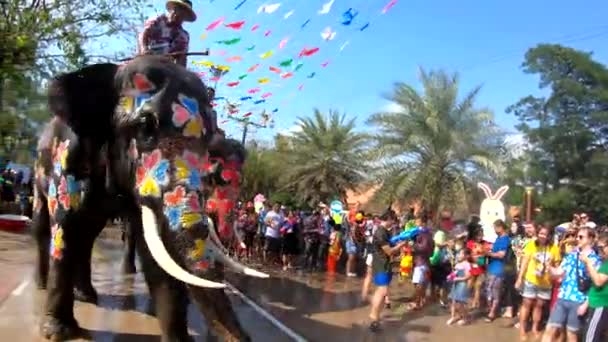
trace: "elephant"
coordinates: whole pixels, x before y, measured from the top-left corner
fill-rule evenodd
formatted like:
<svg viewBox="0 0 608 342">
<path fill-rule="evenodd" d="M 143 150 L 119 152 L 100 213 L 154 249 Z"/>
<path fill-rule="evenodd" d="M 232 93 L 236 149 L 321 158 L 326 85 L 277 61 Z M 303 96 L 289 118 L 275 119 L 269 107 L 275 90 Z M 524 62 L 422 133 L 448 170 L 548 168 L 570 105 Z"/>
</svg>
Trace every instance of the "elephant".
<svg viewBox="0 0 608 342">
<path fill-rule="evenodd" d="M 162 341 L 186 341 L 191 339 L 187 331 L 186 307 L 190 296 L 206 318 L 212 331 L 230 341 L 251 339 L 240 324 L 224 291 L 223 266 L 250 276 L 264 278 L 268 275 L 245 266 L 230 258 L 225 252 L 210 220 L 205 213 L 205 200 L 213 190 L 208 188 L 219 169 L 210 167 L 210 150 L 222 155 L 226 139 L 216 139 L 216 127 L 205 85 L 197 76 L 183 67 L 156 56 L 142 56 L 122 65 L 108 63 L 91 65 L 55 77 L 49 84 L 49 108 L 53 116 L 39 139 L 36 167 L 34 230 L 38 247 L 37 285 L 48 290 L 45 314 L 41 328 L 44 337 L 60 340 L 78 337 L 82 332 L 74 316 L 73 306 L 75 293 L 95 301 L 96 294 L 90 280 L 91 254 L 94 241 L 109 218 L 119 215 L 128 221 L 128 231 L 133 239 L 160 325 Z"/>
</svg>

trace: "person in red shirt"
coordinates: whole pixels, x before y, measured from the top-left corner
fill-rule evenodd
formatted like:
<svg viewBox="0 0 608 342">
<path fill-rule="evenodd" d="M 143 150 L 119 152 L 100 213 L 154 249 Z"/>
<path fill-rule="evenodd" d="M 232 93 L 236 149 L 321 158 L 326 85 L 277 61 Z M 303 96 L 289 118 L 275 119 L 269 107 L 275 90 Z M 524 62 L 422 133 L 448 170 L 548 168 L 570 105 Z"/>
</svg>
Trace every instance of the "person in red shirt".
<svg viewBox="0 0 608 342">
<path fill-rule="evenodd" d="M 169 0 L 166 4 L 167 13 L 150 19 L 145 22 L 143 31 L 140 35 L 138 41 L 138 52 L 140 55 L 147 54 L 156 54 L 160 55 L 171 54 L 175 62 L 185 67 L 187 63 L 187 59 L 186 54 L 189 49 L 189 33 L 181 26 L 185 22 L 193 22 L 197 19 L 192 7 L 192 2 L 189 0 Z"/>
</svg>

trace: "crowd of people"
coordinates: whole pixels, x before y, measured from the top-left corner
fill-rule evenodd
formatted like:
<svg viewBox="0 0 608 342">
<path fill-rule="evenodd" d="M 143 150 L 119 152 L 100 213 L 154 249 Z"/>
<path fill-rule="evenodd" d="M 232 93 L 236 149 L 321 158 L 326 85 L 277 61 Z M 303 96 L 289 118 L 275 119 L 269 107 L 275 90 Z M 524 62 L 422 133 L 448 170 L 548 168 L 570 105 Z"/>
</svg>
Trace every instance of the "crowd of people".
<svg viewBox="0 0 608 342">
<path fill-rule="evenodd" d="M 436 224 L 423 209 L 415 215 L 412 210 L 400 218 L 391 210 L 382 215 L 369 215 L 355 208 L 336 218 L 325 205 L 309 213 L 287 209 L 279 205 L 265 205 L 257 214 L 251 202 L 239 211 L 237 226 L 244 238 L 247 249 L 234 252 L 249 261 L 257 259 L 268 265 L 276 264 L 286 272 L 297 267 L 307 271 L 338 272 L 340 261 L 345 259 L 344 273 L 348 277 L 356 277 L 364 262 L 366 268 L 361 297 L 367 300 L 372 283 L 375 289 L 370 298 L 370 330 L 379 331 L 382 308 L 390 308 L 389 286 L 396 268 L 401 279 L 410 278 L 415 290 L 413 302 L 408 306 L 408 310 L 421 310 L 429 303 L 436 303 L 449 311 L 448 325 L 465 325 L 481 321 L 474 318 L 481 315 L 487 324 L 499 318 L 510 320 L 519 331 L 522 340 L 567 341 L 607 342 L 608 307 L 608 229 L 595 225 L 585 213 L 575 215 L 570 225 L 555 227 L 549 223 L 524 222 L 516 215 L 508 224 L 501 220 L 494 222 L 495 240 L 491 243 L 484 239 L 484 231 L 476 216 L 468 222 L 454 222 L 450 216 L 442 216 Z M 417 232 L 412 238 L 396 241 L 396 235 L 414 228 Z"/>
</svg>

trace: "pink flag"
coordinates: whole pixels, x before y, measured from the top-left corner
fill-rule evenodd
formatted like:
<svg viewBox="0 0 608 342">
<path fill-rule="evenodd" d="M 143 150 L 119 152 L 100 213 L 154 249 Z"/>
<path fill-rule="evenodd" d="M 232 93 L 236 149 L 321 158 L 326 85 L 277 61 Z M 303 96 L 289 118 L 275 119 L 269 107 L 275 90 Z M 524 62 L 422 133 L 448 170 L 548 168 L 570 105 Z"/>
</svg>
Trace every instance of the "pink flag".
<svg viewBox="0 0 608 342">
<path fill-rule="evenodd" d="M 298 90 L 302 91 L 301 90 L 303 89 L 304 85 L 302 84 L 301 83 L 298 87 Z"/>
<path fill-rule="evenodd" d="M 327 67 L 327 66 L 330 62 L 331 61 L 327 61 L 321 64 L 322 67 Z"/>
<path fill-rule="evenodd" d="M 267 30 L 264 34 L 264 36 L 268 37 L 271 33 L 271 30 Z"/>
<path fill-rule="evenodd" d="M 260 91 L 260 88 L 251 88 L 253 89 L 249 89 L 247 92 L 250 94 L 254 94 Z"/>
<path fill-rule="evenodd" d="M 248 112 L 244 114 L 243 117 L 248 117 L 252 115 L 254 113 L 250 112 Z"/>
<path fill-rule="evenodd" d="M 384 14 L 394 6 L 397 2 L 397 0 L 391 0 L 390 2 L 386 4 L 384 8 L 382 9 L 381 13 Z"/>
<path fill-rule="evenodd" d="M 271 94 L 273 93 L 267 92 L 269 93 L 266 93 L 262 95 L 261 96 L 262 99 L 265 99 L 273 95 Z"/>
<path fill-rule="evenodd" d="M 236 82 L 231 82 L 227 83 L 227 86 L 230 87 L 234 87 L 238 85 L 239 85 L 240 82 L 238 81 L 234 81 Z"/>
<path fill-rule="evenodd" d="M 213 30 L 222 24 L 225 19 L 224 17 L 221 17 L 207 26 L 206 30 L 209 31 Z"/>
<path fill-rule="evenodd" d="M 284 48 L 287 43 L 289 39 L 290 38 L 284 38 L 284 39 L 280 41 L 279 46 L 280 49 Z"/>
<path fill-rule="evenodd" d="M 237 62 L 242 61 L 242 57 L 240 56 L 232 56 L 234 57 L 230 57 L 225 60 L 228 62 Z"/>
<path fill-rule="evenodd" d="M 281 73 L 281 78 L 287 79 L 288 78 L 292 77 L 293 75 L 293 73 L 291 72 L 286 72 L 282 74 Z"/>
<path fill-rule="evenodd" d="M 256 64 L 252 66 L 246 71 L 251 72 L 252 72 L 256 70 L 260 65 L 261 64 Z"/>
<path fill-rule="evenodd" d="M 260 24 L 254 24 L 251 29 L 252 32 L 256 31 L 260 26 L 258 25 Z"/>
</svg>

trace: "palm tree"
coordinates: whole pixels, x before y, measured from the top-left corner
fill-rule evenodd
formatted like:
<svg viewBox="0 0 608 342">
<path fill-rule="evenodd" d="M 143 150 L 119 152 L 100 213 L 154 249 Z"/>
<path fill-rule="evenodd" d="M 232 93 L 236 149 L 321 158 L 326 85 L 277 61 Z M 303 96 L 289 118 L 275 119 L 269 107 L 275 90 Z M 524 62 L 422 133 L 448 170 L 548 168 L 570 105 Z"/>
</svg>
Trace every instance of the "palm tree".
<svg viewBox="0 0 608 342">
<path fill-rule="evenodd" d="M 493 121 L 493 115 L 488 109 L 475 107 L 475 103 L 481 87 L 475 88 L 459 99 L 459 82 L 457 74 L 449 74 L 444 71 L 432 71 L 428 73 L 420 69 L 419 76 L 423 89 L 422 94 L 412 86 L 402 83 L 396 83 L 392 92 L 386 98 L 400 107 L 397 111 L 376 113 L 368 119 L 368 124 L 376 126 L 371 153 L 377 163 L 375 169 L 375 180 L 381 185 L 376 194 L 376 199 L 390 202 L 395 199 L 404 200 L 421 200 L 426 209 L 437 215 L 442 207 L 466 206 L 467 192 L 471 190 L 474 175 L 484 172 L 498 173 L 499 169 L 498 151 L 503 141 L 501 132 Z"/>
<path fill-rule="evenodd" d="M 283 152 L 285 165 L 282 179 L 285 189 L 290 189 L 299 201 L 314 205 L 321 201 L 326 202 L 336 199 L 345 200 L 347 189 L 354 189 L 363 179 L 364 161 L 362 157 L 367 140 L 365 135 L 354 131 L 355 119 L 346 120 L 346 116 L 330 110 L 326 116 L 315 108 L 313 117 L 299 118 L 297 123 L 300 129 L 290 137 L 288 146 Z"/>
</svg>

